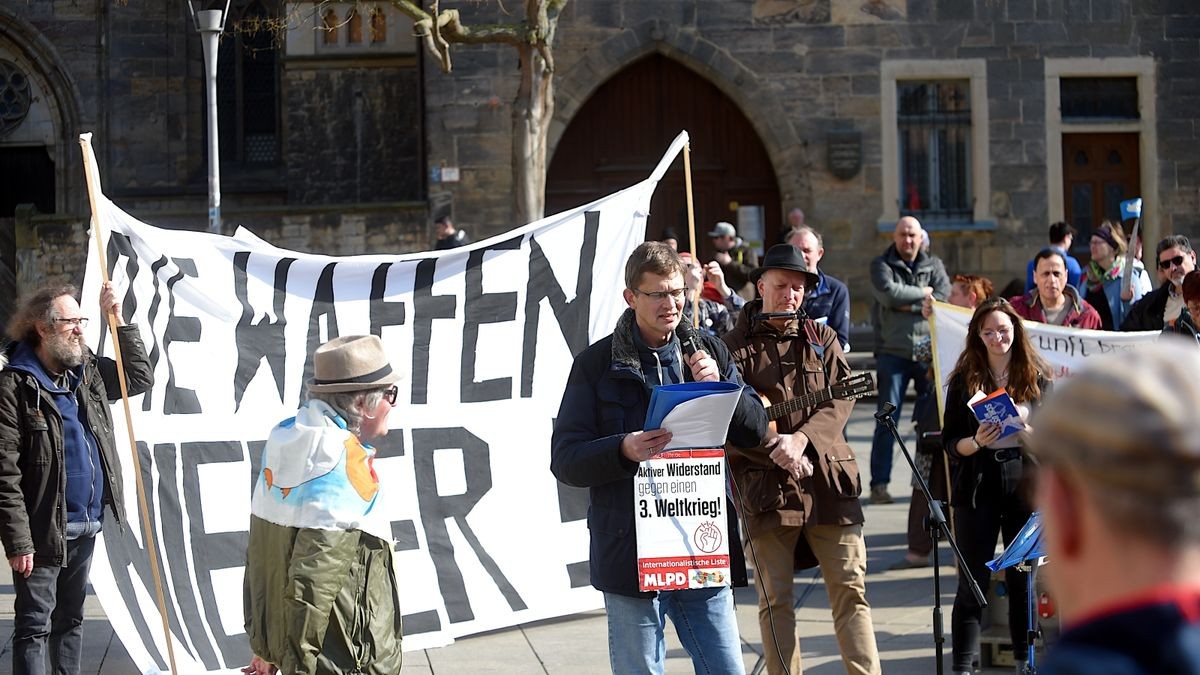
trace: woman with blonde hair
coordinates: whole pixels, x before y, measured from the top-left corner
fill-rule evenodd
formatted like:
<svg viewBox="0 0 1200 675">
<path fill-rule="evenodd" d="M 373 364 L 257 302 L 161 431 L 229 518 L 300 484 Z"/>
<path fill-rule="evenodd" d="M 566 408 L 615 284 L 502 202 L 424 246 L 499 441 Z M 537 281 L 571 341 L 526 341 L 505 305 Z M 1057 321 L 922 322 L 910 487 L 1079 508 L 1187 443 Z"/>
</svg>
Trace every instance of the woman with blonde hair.
<svg viewBox="0 0 1200 675">
<path fill-rule="evenodd" d="M 943 442 L 948 453 L 960 461 L 954 481 L 952 505 L 955 509 L 955 532 L 963 557 L 962 564 L 986 594 L 990 580 L 986 562 L 994 556 L 998 534 L 1008 546 L 1032 513 L 1020 487 L 1025 461 L 1023 446 L 1024 433 L 1002 436 L 1001 424 L 979 423 L 967 402 L 978 392 L 989 393 L 1004 388 L 1025 420 L 1031 408 L 1037 406 L 1049 387 L 1050 368 L 1034 348 L 1019 316 L 1006 300 L 996 299 L 983 302 L 973 315 L 968 328 L 966 344 L 949 379 L 944 415 Z M 961 574 L 952 614 L 953 673 L 970 673 L 979 652 L 981 608 L 972 595 L 965 575 Z M 1026 619 L 1027 615 L 1026 575 L 1010 568 L 1006 573 L 1009 602 L 1009 627 L 1015 656 L 1027 653 Z M 1022 673 L 1025 662 L 1019 659 L 1015 672 Z"/>
<path fill-rule="evenodd" d="M 1121 225 L 1106 219 L 1093 232 L 1089 243 L 1092 259 L 1084 270 L 1085 274 L 1086 300 L 1100 314 L 1103 330 L 1117 331 L 1133 304 L 1152 289 L 1148 274 L 1135 258 L 1131 288 L 1123 295 L 1121 287 L 1126 261 L 1127 242 Z"/>
</svg>

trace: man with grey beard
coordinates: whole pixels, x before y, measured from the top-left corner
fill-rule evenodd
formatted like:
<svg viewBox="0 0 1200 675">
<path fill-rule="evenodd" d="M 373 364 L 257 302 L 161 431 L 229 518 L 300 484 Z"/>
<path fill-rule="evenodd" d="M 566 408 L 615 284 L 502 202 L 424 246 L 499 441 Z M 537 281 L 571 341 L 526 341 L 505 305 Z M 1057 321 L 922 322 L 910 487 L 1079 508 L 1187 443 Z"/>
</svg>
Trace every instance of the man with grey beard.
<svg viewBox="0 0 1200 675">
<path fill-rule="evenodd" d="M 108 504 L 119 525 L 123 517 L 122 479 L 108 402 L 121 397 L 116 362 L 94 354 L 83 341 L 87 318 L 83 316 L 72 285 L 51 285 L 36 290 L 20 305 L 7 327 L 12 342 L 4 348 L 0 374 L 0 535 L 13 576 L 14 599 L 13 672 L 17 675 L 44 673 L 47 650 L 54 674 L 79 673 L 82 641 L 83 605 L 95 538 L 102 526 L 104 506 Z M 152 387 L 152 370 L 135 325 L 126 326 L 110 283 L 104 283 L 100 295 L 101 316 L 115 317 L 129 395 L 137 395 Z"/>
</svg>

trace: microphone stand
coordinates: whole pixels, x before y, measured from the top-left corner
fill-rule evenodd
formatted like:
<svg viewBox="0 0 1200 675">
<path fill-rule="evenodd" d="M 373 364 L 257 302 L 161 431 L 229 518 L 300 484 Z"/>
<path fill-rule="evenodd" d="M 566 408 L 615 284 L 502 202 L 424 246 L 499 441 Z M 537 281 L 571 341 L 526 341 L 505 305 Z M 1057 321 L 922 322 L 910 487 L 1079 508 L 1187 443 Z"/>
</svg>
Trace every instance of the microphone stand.
<svg viewBox="0 0 1200 675">
<path fill-rule="evenodd" d="M 920 474 L 911 453 L 907 448 L 892 417 L 892 413 L 897 409 L 895 405 L 885 402 L 881 410 L 874 415 L 877 423 L 886 427 L 900 447 L 929 506 L 930 515 L 926 519 L 926 524 L 933 542 L 932 559 L 934 582 L 934 605 L 932 610 L 933 634 L 936 650 L 936 675 L 944 675 L 944 633 L 942 613 L 939 551 L 938 540 L 944 537 L 948 542 L 955 556 L 960 561 L 964 560 L 961 552 L 950 530 L 940 502 L 933 499 L 926 481 Z M 966 579 L 974 597 L 981 607 L 987 607 L 987 601 L 973 576 L 962 565 L 959 576 Z"/>
</svg>

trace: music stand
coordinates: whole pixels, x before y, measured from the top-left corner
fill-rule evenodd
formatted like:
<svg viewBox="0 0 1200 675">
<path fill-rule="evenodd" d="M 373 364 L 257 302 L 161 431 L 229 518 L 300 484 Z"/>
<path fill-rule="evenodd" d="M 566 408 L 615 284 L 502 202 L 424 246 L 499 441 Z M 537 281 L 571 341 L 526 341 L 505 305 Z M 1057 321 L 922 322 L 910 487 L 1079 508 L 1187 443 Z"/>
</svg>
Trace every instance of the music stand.
<svg viewBox="0 0 1200 675">
<path fill-rule="evenodd" d="M 1044 543 L 1042 539 L 1042 526 L 1039 512 L 1034 512 L 1011 543 L 1000 556 L 986 564 L 993 572 L 1012 567 L 1029 573 L 1026 592 L 1027 598 L 1027 656 L 1024 675 L 1036 675 L 1035 650 L 1035 641 L 1038 634 L 1038 625 L 1035 614 L 1036 606 L 1034 599 L 1037 569 L 1046 562 Z"/>
<path fill-rule="evenodd" d="M 897 407 L 886 401 L 874 416 L 878 424 L 885 426 L 896 441 L 909 464 L 920 490 L 925 497 L 929 505 L 930 514 L 927 519 L 927 524 L 933 544 L 932 551 L 932 559 L 934 583 L 934 605 L 932 610 L 933 634 L 936 651 L 936 675 L 944 675 L 944 645 L 945 641 L 941 599 L 941 585 L 938 537 L 944 537 L 950 545 L 954 555 L 960 562 L 964 558 L 950 530 L 940 502 L 933 499 L 926 480 L 922 477 L 911 454 L 903 440 L 891 415 Z M 987 607 L 987 601 L 972 575 L 966 573 L 964 565 L 960 570 L 980 607 Z"/>
</svg>

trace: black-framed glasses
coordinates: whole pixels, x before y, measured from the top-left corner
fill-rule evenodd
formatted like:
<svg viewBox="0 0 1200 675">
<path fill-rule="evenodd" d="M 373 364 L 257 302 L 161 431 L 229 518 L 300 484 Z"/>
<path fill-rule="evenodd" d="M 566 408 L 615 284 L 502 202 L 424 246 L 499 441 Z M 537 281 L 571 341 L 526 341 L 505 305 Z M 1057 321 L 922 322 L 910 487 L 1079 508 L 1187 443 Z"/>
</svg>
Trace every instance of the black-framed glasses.
<svg viewBox="0 0 1200 675">
<path fill-rule="evenodd" d="M 1158 268 L 1165 271 L 1170 269 L 1174 266 L 1182 266 L 1185 259 L 1184 255 L 1178 255 L 1172 258 L 1158 261 Z"/>
<path fill-rule="evenodd" d="M 54 318 L 55 323 L 61 325 L 70 326 L 72 329 L 76 327 L 83 329 L 87 326 L 89 319 L 85 317 L 71 318 L 60 318 Z"/>
<path fill-rule="evenodd" d="M 661 301 L 669 297 L 675 301 L 682 300 L 686 291 L 686 287 L 681 287 L 664 291 L 656 291 L 648 292 L 637 289 L 630 289 L 635 293 L 649 298 L 656 302 Z"/>
<path fill-rule="evenodd" d="M 398 395 L 398 385 L 393 385 L 383 392 L 383 400 L 385 400 L 391 405 L 395 405 Z"/>
</svg>

